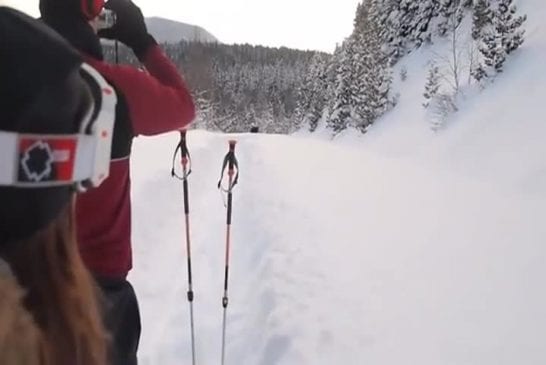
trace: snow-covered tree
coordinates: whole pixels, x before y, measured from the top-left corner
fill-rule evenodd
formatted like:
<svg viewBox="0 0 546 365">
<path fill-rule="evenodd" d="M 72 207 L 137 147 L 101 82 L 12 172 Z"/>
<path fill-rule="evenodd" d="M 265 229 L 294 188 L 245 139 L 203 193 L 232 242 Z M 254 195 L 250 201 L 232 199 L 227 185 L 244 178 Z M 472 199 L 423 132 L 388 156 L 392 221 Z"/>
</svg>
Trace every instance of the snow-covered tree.
<svg viewBox="0 0 546 365">
<path fill-rule="evenodd" d="M 513 5 L 513 0 L 500 0 L 495 17 L 497 20 L 495 23 L 495 27 L 498 33 L 502 35 L 502 45 L 508 55 L 510 54 L 522 45 L 524 41 L 524 35 L 525 31 L 521 28 L 527 17 L 526 15 L 516 16 L 517 9 L 515 5 Z"/>
<path fill-rule="evenodd" d="M 504 63 L 508 55 L 513 52 L 523 44 L 524 40 L 524 30 L 520 28 L 526 20 L 526 15 L 520 16 L 516 16 L 516 6 L 512 4 L 512 0 L 499 0 L 498 7 L 492 11 L 492 25 L 489 30 L 485 31 L 479 49 L 483 56 L 485 65 L 496 72 L 502 72 Z"/>
<path fill-rule="evenodd" d="M 426 108 L 428 107 L 432 98 L 438 93 L 440 86 L 440 74 L 439 67 L 435 64 L 431 64 L 428 73 L 427 80 L 425 86 L 425 91 L 423 95 L 425 97 L 425 101 L 422 105 Z"/>
<path fill-rule="evenodd" d="M 311 60 L 308 71 L 300 87 L 298 94 L 298 100 L 296 110 L 296 118 L 298 126 L 306 125 L 311 132 L 315 130 L 321 117 L 327 101 L 328 81 L 327 69 L 329 57 L 323 54 L 317 53 Z"/>
<path fill-rule="evenodd" d="M 404 38 L 408 40 L 413 40 L 413 33 L 415 28 L 416 20 L 418 17 L 419 5 L 419 1 L 409 0 L 401 0 L 399 4 L 398 9 L 397 19 L 399 31 L 398 35 L 400 38 Z"/>
<path fill-rule="evenodd" d="M 409 52 L 427 42 L 431 41 L 435 29 L 436 19 L 440 13 L 442 0 L 376 0 L 378 12 L 378 23 L 380 26 L 381 39 L 384 43 L 383 47 L 386 54 L 389 58 L 390 64 L 393 65 L 402 57 Z"/>
<path fill-rule="evenodd" d="M 440 0 L 439 8 L 440 20 L 438 27 L 438 31 L 440 35 L 446 35 L 452 32 L 454 28 L 458 27 L 464 17 L 464 2 L 461 0 Z"/>
<path fill-rule="evenodd" d="M 294 116 L 296 123 L 300 126 L 305 122 L 305 118 L 309 109 L 312 100 L 315 96 L 312 92 L 312 65 L 310 67 L 298 88 L 297 95 L 296 108 L 294 112 Z"/>
<path fill-rule="evenodd" d="M 383 41 L 381 35 L 380 13 L 381 13 L 380 3 L 376 0 L 369 0 L 367 4 L 368 8 L 367 12 L 368 14 L 367 21 L 361 29 L 362 44 L 365 56 L 363 60 L 365 77 L 363 86 L 363 103 L 358 105 L 356 110 L 359 117 L 356 126 L 360 131 L 365 132 L 368 126 L 370 125 L 389 108 L 390 103 L 389 96 L 390 85 L 392 79 L 388 59 L 383 50 Z"/>
<path fill-rule="evenodd" d="M 486 78 L 488 77 L 487 72 L 483 64 L 479 63 L 472 71 L 471 69 L 471 77 L 473 78 L 479 83 Z"/>
<path fill-rule="evenodd" d="M 490 25 L 491 25 L 492 19 L 490 0 L 475 0 L 473 7 L 472 15 L 473 19 L 472 28 L 472 36 L 474 40 L 481 40 L 484 29 Z"/>
<path fill-rule="evenodd" d="M 355 70 L 352 69 L 355 50 L 355 40 L 353 36 L 346 40 L 342 46 L 338 56 L 338 62 L 335 66 L 333 71 L 335 79 L 335 85 L 333 91 L 332 107 L 330 109 L 330 113 L 327 126 L 330 129 L 336 134 L 344 130 L 348 127 L 350 121 L 352 106 L 355 102 L 355 97 L 354 92 L 356 88 L 353 82 L 353 75 Z"/>
<path fill-rule="evenodd" d="M 364 132 L 369 125 L 388 108 L 389 102 L 388 96 L 391 79 L 388 57 L 383 52 L 382 30 L 379 21 L 380 8 L 378 0 L 368 0 L 358 6 L 355 20 L 353 33 L 343 44 L 339 58 L 339 63 L 336 69 L 336 86 L 334 92 L 333 105 L 327 126 L 337 133 L 351 125 Z"/>
<path fill-rule="evenodd" d="M 239 122 L 237 128 L 236 132 L 249 132 L 251 128 L 252 127 L 258 124 L 258 121 L 256 115 L 255 105 L 251 104 L 246 108 L 245 112 Z"/>
<path fill-rule="evenodd" d="M 434 18 L 438 15 L 439 5 L 438 0 L 422 0 L 415 3 L 419 4 L 416 12 L 416 16 L 414 20 L 412 39 L 417 47 L 421 46 L 425 42 L 430 42 L 432 34 L 432 30 L 431 23 Z"/>
<path fill-rule="evenodd" d="M 454 97 L 450 94 L 440 92 L 433 96 L 430 101 L 430 105 L 427 110 L 427 118 L 430 124 L 431 129 L 435 132 L 442 128 L 450 116 L 458 110 L 456 105 L 454 101 Z"/>
<path fill-rule="evenodd" d="M 381 25 L 382 35 L 381 39 L 383 40 L 385 53 L 389 58 L 390 65 L 393 65 L 402 57 L 406 54 L 409 39 L 404 34 L 404 29 L 408 28 L 401 23 L 403 19 L 407 20 L 408 18 L 403 16 L 404 13 L 401 9 L 401 0 L 380 0 L 378 7 L 380 10 L 378 16 L 378 21 Z"/>
<path fill-rule="evenodd" d="M 400 71 L 400 79 L 403 83 L 404 82 L 407 80 L 408 76 L 408 71 L 406 67 L 402 67 Z"/>
<path fill-rule="evenodd" d="M 260 115 L 259 120 L 261 123 L 259 123 L 255 126 L 259 127 L 259 130 L 267 132 L 270 128 L 270 126 L 274 125 L 276 123 L 275 118 L 273 106 L 271 103 L 268 103 L 262 111 Z"/>
</svg>

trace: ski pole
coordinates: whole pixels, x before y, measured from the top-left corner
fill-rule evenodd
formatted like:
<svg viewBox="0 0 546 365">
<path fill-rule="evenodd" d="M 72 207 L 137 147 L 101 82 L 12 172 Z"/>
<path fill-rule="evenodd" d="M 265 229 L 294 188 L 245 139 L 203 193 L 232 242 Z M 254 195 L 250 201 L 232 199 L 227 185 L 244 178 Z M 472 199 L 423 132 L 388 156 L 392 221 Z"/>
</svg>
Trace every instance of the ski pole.
<svg viewBox="0 0 546 365">
<path fill-rule="evenodd" d="M 191 160 L 186 141 L 186 131 L 182 130 L 180 133 L 180 140 L 173 156 L 173 164 L 171 172 L 172 176 L 177 178 L 183 182 L 184 209 L 185 217 L 186 248 L 187 258 L 188 288 L 187 294 L 190 310 L 191 339 L 192 359 L 192 364 L 196 365 L 195 344 L 194 317 L 193 310 L 193 302 L 194 296 L 192 278 L 191 246 L 190 235 L 189 206 L 188 177 L 191 173 Z M 181 162 L 183 174 L 180 177 L 175 170 L 175 161 L 177 153 L 180 150 L 181 156 Z"/>
<path fill-rule="evenodd" d="M 227 221 L 226 238 L 225 265 L 224 288 L 224 294 L 222 299 L 223 315 L 222 338 L 221 364 L 224 365 L 225 361 L 225 350 L 226 328 L 226 318 L 228 302 L 228 288 L 229 266 L 231 239 L 232 202 L 232 189 L 238 183 L 239 170 L 238 163 L 235 154 L 236 141 L 232 140 L 229 143 L 229 151 L 225 156 L 218 185 L 219 189 L 227 193 L 228 198 L 227 207 Z M 228 169 L 228 188 L 224 189 L 222 186 L 222 182 L 226 166 Z"/>
</svg>

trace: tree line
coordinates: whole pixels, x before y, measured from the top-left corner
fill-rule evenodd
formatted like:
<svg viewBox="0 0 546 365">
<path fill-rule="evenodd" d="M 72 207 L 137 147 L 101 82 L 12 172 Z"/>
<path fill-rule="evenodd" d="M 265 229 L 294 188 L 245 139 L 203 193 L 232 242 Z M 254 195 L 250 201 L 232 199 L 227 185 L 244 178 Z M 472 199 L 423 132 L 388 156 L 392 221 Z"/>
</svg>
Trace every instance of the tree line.
<svg viewBox="0 0 546 365">
<path fill-rule="evenodd" d="M 307 73 L 311 59 L 318 52 L 248 45 L 226 45 L 218 43 L 204 43 L 184 41 L 176 44 L 165 44 L 161 45 L 165 52 L 180 70 L 193 93 L 198 107 L 198 115 L 194 124 L 198 128 L 228 132 L 247 132 L 254 126 L 267 133 L 288 133 L 295 130 L 294 117 L 297 99 L 297 91 Z M 138 61 L 128 49 L 120 45 L 117 58 L 120 63 L 138 65 Z M 107 44 L 104 48 L 105 58 L 111 62 L 115 62 L 115 47 Z"/>
<path fill-rule="evenodd" d="M 519 15 L 512 0 L 364 0 L 356 7 L 352 33 L 337 46 L 333 54 L 249 45 L 227 45 L 216 43 L 183 42 L 161 46 L 180 69 L 193 92 L 199 111 L 195 125 L 200 128 L 229 132 L 247 132 L 254 126 L 267 133 L 289 133 L 303 127 L 313 131 L 322 123 L 334 135 L 348 128 L 355 128 L 363 133 L 381 116 L 397 105 L 397 96 L 392 89 L 393 79 L 398 76 L 403 82 L 407 77 L 407 70 L 402 68 L 399 75 L 393 75 L 393 69 L 404 56 L 425 45 L 432 44 L 438 40 L 447 40 L 450 47 L 446 54 L 438 54 L 430 60 L 428 76 L 424 81 L 423 106 L 430 112 L 431 128 L 438 129 L 449 115 L 457 110 L 457 100 L 463 89 L 472 84 L 484 87 L 502 72 L 507 58 L 523 44 L 525 16 Z M 139 64 L 131 52 L 121 46 L 118 53 L 119 63 Z M 114 46 L 105 46 L 105 57 L 114 62 Z M 471 35 L 465 37 L 462 25 L 465 19 L 471 23 Z"/>
<path fill-rule="evenodd" d="M 522 45 L 525 36 L 522 27 L 527 17 L 518 15 L 512 0 L 365 0 L 357 6 L 352 32 L 337 48 L 332 56 L 317 54 L 313 58 L 306 76 L 298 91 L 298 102 L 295 113 L 297 124 L 301 124 L 313 132 L 322 122 L 334 135 L 350 127 L 365 133 L 368 127 L 387 111 L 396 106 L 398 96 L 390 90 L 394 77 L 399 77 L 402 82 L 407 78 L 407 69 L 401 68 L 400 75 L 393 75 L 393 69 L 405 55 L 425 45 L 432 44 L 438 40 L 447 42 L 450 46 L 446 54 L 435 54 L 430 61 L 430 69 L 425 85 L 423 107 L 431 109 L 430 122 L 433 129 L 438 129 L 449 115 L 457 110 L 457 99 L 464 88 L 473 83 L 484 87 L 502 71 L 507 57 Z M 471 37 L 465 38 L 462 25 L 465 18 L 471 21 Z"/>
</svg>

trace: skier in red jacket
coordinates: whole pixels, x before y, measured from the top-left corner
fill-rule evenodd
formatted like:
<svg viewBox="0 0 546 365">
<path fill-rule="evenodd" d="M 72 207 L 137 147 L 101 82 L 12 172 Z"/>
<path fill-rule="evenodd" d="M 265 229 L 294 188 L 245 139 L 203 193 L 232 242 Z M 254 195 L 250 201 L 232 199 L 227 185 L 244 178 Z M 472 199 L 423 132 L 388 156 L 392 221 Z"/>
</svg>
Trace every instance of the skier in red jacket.
<svg viewBox="0 0 546 365">
<path fill-rule="evenodd" d="M 137 301 L 133 288 L 126 278 L 131 266 L 131 218 L 129 164 L 132 140 L 136 135 L 153 135 L 184 128 L 194 119 L 195 110 L 191 95 L 173 63 L 168 59 L 148 32 L 140 9 L 129 0 L 111 0 L 104 4 L 104 0 L 40 0 L 40 9 L 43 21 L 56 30 L 81 52 L 86 62 L 93 66 L 115 88 L 118 98 L 109 177 L 99 188 L 78 198 L 76 206 L 78 237 L 81 255 L 88 269 L 92 272 L 104 293 L 105 301 L 105 323 L 112 335 L 111 364 L 130 365 L 137 363 L 136 352 L 140 335 L 140 318 Z M 99 36 L 120 41 L 132 49 L 145 68 L 145 72 L 129 66 L 111 65 L 104 62 L 96 25 L 98 16 L 105 7 L 115 12 L 117 21 L 114 26 L 99 32 Z"/>
</svg>

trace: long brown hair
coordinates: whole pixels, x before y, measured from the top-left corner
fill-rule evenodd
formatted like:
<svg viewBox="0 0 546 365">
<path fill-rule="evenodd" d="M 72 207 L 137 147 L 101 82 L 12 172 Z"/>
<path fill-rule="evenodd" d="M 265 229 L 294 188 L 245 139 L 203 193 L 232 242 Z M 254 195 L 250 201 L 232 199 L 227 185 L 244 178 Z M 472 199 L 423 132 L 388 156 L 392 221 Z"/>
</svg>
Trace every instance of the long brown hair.
<svg viewBox="0 0 546 365">
<path fill-rule="evenodd" d="M 33 365 L 40 365 L 41 350 L 42 346 L 40 332 L 28 310 L 27 311 L 23 304 L 24 291 L 10 274 L 3 271 L 0 277 L 0 360 L 2 364 Z"/>
<path fill-rule="evenodd" d="M 53 222 L 30 238 L 9 245 L 4 251 L 2 255 L 9 264 L 16 278 L 26 293 L 23 299 L 24 305 L 33 317 L 40 333 L 40 350 L 41 364 L 54 365 L 106 365 L 106 337 L 98 309 L 97 290 L 79 255 L 75 234 L 74 203 L 67 205 Z"/>
</svg>

